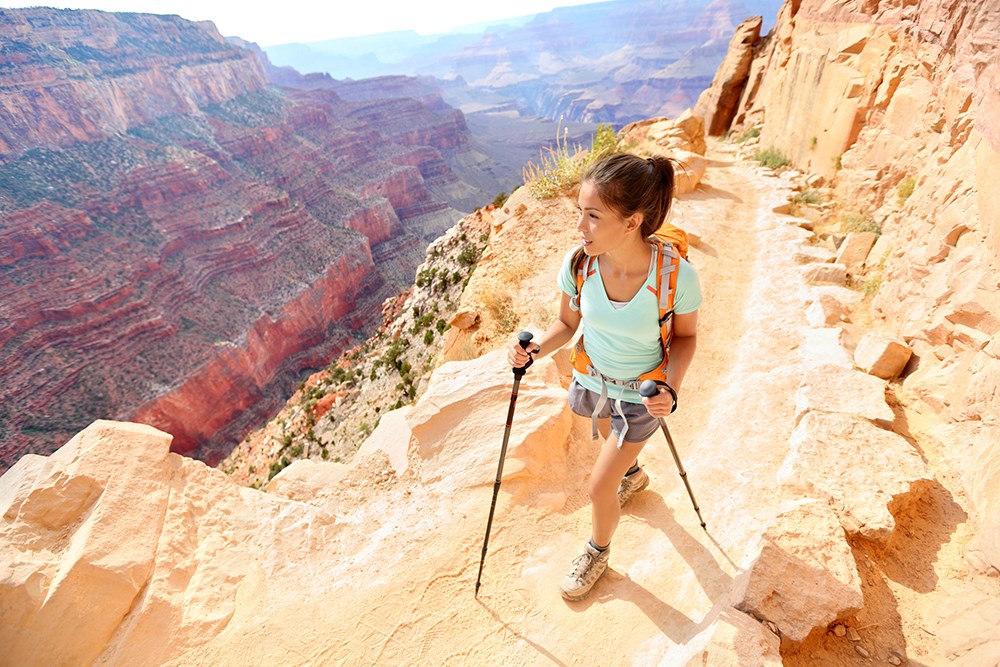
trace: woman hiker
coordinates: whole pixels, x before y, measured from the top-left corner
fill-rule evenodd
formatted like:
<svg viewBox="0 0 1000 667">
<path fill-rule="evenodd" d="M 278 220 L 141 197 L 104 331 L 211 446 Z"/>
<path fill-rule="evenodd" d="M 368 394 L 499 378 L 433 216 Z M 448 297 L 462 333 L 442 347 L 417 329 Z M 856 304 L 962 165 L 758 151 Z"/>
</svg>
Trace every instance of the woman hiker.
<svg viewBox="0 0 1000 667">
<path fill-rule="evenodd" d="M 588 490 L 592 505 L 592 534 L 560 585 L 563 597 L 576 601 L 586 596 L 607 567 L 611 541 L 619 522 L 622 505 L 647 486 L 650 479 L 638 463 L 639 452 L 658 427 L 658 419 L 675 411 L 682 381 L 695 352 L 697 314 L 702 298 L 695 270 L 668 244 L 662 245 L 653 235 L 667 218 L 674 192 L 674 173 L 671 161 L 665 157 L 642 158 L 620 152 L 598 160 L 584 174 L 578 197 L 580 247 L 567 253 L 557 280 L 563 293 L 558 317 L 528 352 L 516 341 L 512 342 L 507 357 L 513 367 L 523 367 L 532 356 L 548 355 L 569 342 L 582 324 L 582 338 L 575 344 L 569 402 L 574 413 L 593 418 L 595 440 L 599 431 L 604 440 L 590 475 Z M 645 399 L 637 391 L 640 379 L 658 379 L 661 393 Z"/>
</svg>

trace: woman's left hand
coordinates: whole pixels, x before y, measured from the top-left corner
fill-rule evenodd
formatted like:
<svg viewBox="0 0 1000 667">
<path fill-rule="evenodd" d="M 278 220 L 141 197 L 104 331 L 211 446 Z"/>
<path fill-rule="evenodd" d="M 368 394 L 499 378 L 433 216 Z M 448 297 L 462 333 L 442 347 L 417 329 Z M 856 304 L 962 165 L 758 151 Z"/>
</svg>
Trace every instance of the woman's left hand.
<svg viewBox="0 0 1000 667">
<path fill-rule="evenodd" d="M 664 387 L 660 387 L 657 395 L 649 397 L 644 397 L 642 401 L 651 415 L 658 418 L 668 417 L 674 409 L 674 400 L 671 394 Z"/>
</svg>

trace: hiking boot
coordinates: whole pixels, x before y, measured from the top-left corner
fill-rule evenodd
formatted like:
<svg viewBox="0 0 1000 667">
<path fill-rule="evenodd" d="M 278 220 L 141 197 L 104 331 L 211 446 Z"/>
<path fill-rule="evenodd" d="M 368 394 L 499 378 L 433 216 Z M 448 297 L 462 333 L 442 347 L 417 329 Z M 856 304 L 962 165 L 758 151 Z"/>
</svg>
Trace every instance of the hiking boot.
<svg viewBox="0 0 1000 667">
<path fill-rule="evenodd" d="M 634 474 L 624 476 L 618 487 L 617 494 L 620 506 L 624 506 L 634 494 L 646 488 L 649 483 L 649 478 L 641 466 Z"/>
<path fill-rule="evenodd" d="M 588 542 L 585 548 L 585 552 L 574 560 L 572 570 L 561 580 L 560 587 L 563 597 L 569 600 L 580 600 L 587 595 L 593 586 L 606 570 L 610 552 L 610 548 L 600 551 L 596 549 Z"/>
</svg>

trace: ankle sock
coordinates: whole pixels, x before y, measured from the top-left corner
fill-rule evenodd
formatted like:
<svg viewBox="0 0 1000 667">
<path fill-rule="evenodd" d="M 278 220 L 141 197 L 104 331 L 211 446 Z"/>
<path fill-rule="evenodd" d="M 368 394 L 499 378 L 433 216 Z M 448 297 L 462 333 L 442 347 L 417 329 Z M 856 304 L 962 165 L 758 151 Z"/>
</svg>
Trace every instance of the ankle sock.
<svg viewBox="0 0 1000 667">
<path fill-rule="evenodd" d="M 603 547 L 599 546 L 594 542 L 593 538 L 590 538 L 589 545 L 594 549 L 600 552 L 604 552 L 609 548 L 610 544 Z"/>
<path fill-rule="evenodd" d="M 637 461 L 636 461 L 625 474 L 627 476 L 631 475 L 639 471 L 640 467 Z"/>
</svg>

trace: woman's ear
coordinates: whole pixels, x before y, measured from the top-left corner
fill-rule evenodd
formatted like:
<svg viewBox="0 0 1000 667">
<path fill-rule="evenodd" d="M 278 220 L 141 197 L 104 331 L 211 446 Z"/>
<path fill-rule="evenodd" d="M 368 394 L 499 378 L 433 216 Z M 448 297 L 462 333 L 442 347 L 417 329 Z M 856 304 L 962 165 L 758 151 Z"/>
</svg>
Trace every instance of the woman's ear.
<svg viewBox="0 0 1000 667">
<path fill-rule="evenodd" d="M 626 220 L 626 227 L 627 231 L 632 231 L 641 227 L 643 220 L 643 214 L 640 212 L 636 212 L 630 216 Z"/>
</svg>

